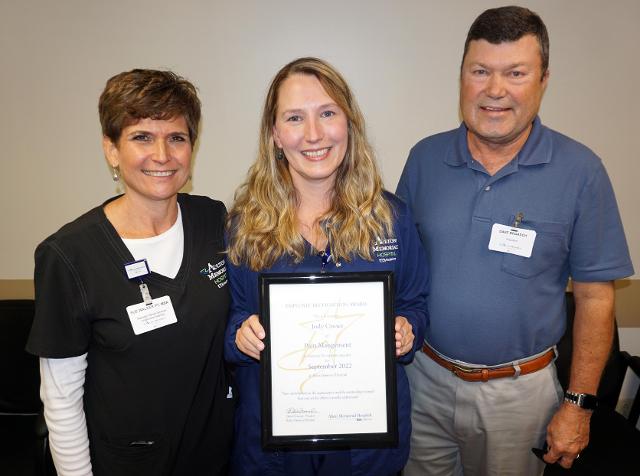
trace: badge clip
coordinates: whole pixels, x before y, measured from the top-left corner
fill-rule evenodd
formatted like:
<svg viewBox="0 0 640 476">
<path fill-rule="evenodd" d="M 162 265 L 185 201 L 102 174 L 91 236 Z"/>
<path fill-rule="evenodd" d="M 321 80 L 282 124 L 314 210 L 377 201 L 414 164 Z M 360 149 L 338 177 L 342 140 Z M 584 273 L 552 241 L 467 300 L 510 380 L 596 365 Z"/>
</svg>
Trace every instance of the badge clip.
<svg viewBox="0 0 640 476">
<path fill-rule="evenodd" d="M 518 228 L 520 225 L 524 217 L 524 215 L 522 212 L 518 212 L 516 215 L 513 225 L 514 228 Z"/>
<path fill-rule="evenodd" d="M 139 285 L 140 290 L 143 300 L 146 305 L 151 305 L 152 303 L 152 298 L 148 289 L 147 285 L 143 282 Z"/>
</svg>

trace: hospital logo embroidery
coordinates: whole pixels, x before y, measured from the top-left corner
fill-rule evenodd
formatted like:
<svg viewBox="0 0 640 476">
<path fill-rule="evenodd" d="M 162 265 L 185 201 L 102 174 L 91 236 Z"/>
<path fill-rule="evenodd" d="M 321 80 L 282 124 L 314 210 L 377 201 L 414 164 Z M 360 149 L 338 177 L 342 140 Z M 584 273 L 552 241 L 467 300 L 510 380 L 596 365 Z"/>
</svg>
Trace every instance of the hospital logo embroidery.
<svg viewBox="0 0 640 476">
<path fill-rule="evenodd" d="M 207 263 L 207 267 L 206 267 L 199 271 L 202 276 L 207 278 L 212 281 L 220 288 L 224 287 L 228 283 L 227 274 L 225 260 L 221 260 L 215 264 Z"/>
<path fill-rule="evenodd" d="M 381 263 L 393 261 L 397 259 L 398 248 L 397 238 L 391 238 L 389 239 L 379 240 L 374 244 L 373 248 L 373 252 L 377 259 Z"/>
</svg>

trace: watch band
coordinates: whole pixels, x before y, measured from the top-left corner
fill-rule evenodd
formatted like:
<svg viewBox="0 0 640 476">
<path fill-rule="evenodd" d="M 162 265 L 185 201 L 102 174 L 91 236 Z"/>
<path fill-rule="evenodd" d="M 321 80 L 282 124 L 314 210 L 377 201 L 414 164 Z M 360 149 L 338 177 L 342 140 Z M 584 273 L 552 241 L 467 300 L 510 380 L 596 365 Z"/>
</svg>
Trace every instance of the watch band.
<svg viewBox="0 0 640 476">
<path fill-rule="evenodd" d="M 564 401 L 570 403 L 574 404 L 584 409 L 589 410 L 594 410 L 597 408 L 599 401 L 598 397 L 595 395 L 583 393 L 577 393 L 566 391 L 564 397 Z"/>
</svg>

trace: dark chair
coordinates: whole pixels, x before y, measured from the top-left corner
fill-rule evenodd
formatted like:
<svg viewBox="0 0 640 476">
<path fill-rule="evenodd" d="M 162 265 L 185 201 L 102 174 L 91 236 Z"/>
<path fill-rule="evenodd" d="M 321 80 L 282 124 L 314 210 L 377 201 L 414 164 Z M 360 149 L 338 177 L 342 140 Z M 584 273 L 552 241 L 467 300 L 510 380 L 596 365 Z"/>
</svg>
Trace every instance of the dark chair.
<svg viewBox="0 0 640 476">
<path fill-rule="evenodd" d="M 0 387 L 0 474 L 24 476 L 49 474 L 51 467 L 47 431 L 42 412 L 42 404 L 39 397 L 39 388 L 40 382 L 38 358 L 27 353 L 24 349 L 34 316 L 34 300 L 0 300 L 0 373 L 2 380 Z"/>
<path fill-rule="evenodd" d="M 616 326 L 611 354 L 603 373 L 598 392 L 601 404 L 592 414 L 590 429 L 590 442 L 569 470 L 564 469 L 556 464 L 547 466 L 543 476 L 593 476 L 600 475 L 623 476 L 640 474 L 640 432 L 637 427 L 640 410 L 640 387 L 636 393 L 629 414 L 626 418 L 615 410 L 628 369 L 640 378 L 640 357 L 632 356 L 619 349 L 618 331 Z M 567 330 L 558 345 L 558 358 L 556 362 L 560 382 L 565 390 L 568 385 L 572 344 L 572 331 L 575 306 L 572 293 L 567 293 Z"/>
<path fill-rule="evenodd" d="M 640 384 L 636 390 L 635 396 L 629 409 L 629 412 L 627 416 L 628 421 L 636 428 L 639 428 L 640 414 Z M 624 361 L 624 365 L 633 372 L 635 373 L 636 377 L 640 378 L 640 356 L 632 356 L 626 352 L 622 351 L 621 354 Z"/>
</svg>

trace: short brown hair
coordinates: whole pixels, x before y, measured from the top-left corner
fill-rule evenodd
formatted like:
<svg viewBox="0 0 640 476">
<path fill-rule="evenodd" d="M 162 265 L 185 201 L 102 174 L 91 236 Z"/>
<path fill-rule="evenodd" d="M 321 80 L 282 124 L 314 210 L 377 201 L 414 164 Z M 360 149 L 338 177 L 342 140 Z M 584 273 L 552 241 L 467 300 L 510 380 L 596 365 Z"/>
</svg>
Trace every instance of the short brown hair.
<svg viewBox="0 0 640 476">
<path fill-rule="evenodd" d="M 192 83 L 170 71 L 164 71 L 145 69 L 135 69 L 130 71 L 117 74 L 108 80 L 99 100 L 99 115 L 103 135 L 107 137 L 115 144 L 119 139 L 124 128 L 142 119 L 149 118 L 159 120 L 165 120 L 183 116 L 187 124 L 191 144 L 196 143 L 201 114 L 201 104 L 195 87 Z"/>
<path fill-rule="evenodd" d="M 529 34 L 535 36 L 539 44 L 543 79 L 548 68 L 549 62 L 549 39 L 546 27 L 539 15 L 529 9 L 518 6 L 506 6 L 486 10 L 477 17 L 470 28 L 465 43 L 462 61 L 464 62 L 471 41 L 483 39 L 492 44 L 499 44 L 505 42 L 514 42 Z"/>
</svg>

